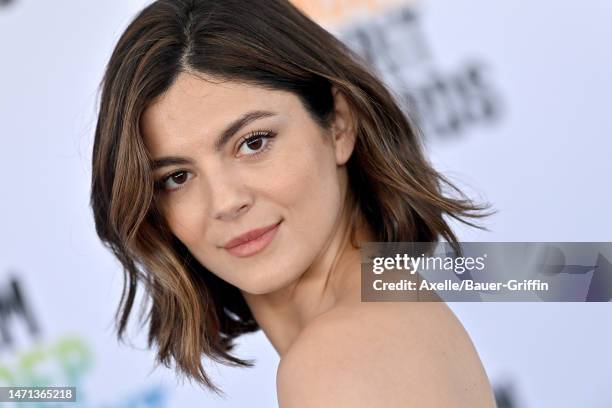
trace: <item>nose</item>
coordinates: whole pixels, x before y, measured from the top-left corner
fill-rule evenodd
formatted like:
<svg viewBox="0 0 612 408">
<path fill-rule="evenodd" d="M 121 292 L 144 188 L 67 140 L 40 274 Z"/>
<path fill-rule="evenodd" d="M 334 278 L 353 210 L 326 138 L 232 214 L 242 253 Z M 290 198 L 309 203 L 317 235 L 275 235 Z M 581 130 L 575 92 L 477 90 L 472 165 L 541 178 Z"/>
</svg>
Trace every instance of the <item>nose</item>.
<svg viewBox="0 0 612 408">
<path fill-rule="evenodd" d="M 246 212 L 252 205 L 253 199 L 246 186 L 244 186 L 239 177 L 227 172 L 223 172 L 223 174 L 219 173 L 211 177 L 209 181 L 210 207 L 210 214 L 212 218 L 219 220 L 226 221 L 235 219 Z"/>
</svg>

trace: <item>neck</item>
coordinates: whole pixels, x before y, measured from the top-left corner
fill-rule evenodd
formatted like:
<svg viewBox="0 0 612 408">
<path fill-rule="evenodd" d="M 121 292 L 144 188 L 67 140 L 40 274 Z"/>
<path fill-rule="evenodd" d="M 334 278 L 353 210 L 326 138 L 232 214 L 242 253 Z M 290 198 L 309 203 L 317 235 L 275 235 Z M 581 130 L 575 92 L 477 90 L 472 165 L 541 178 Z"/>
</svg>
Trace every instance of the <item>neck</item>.
<svg viewBox="0 0 612 408">
<path fill-rule="evenodd" d="M 245 299 L 259 325 L 278 353 L 282 357 L 305 327 L 319 316 L 342 304 L 360 302 L 360 269 L 361 257 L 359 249 L 352 246 L 350 239 L 350 217 L 342 217 L 332 236 L 315 261 L 296 281 L 274 292 L 257 295 L 242 292 Z M 370 240 L 374 236 L 361 219 L 355 226 L 357 243 Z"/>
</svg>

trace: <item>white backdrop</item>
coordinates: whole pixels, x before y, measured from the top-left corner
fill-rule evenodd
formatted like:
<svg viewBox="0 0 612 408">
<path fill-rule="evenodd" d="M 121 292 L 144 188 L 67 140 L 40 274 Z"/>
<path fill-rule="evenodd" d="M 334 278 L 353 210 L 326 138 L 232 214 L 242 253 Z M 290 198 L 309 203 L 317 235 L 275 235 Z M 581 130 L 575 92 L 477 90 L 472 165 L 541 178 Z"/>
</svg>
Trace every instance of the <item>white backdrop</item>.
<svg viewBox="0 0 612 408">
<path fill-rule="evenodd" d="M 95 123 L 97 87 L 114 44 L 132 16 L 146 3 L 140 0 L 115 2 L 62 0 L 54 1 L 13 0 L 0 2 L 0 171 L 3 177 L 0 210 L 0 385 L 77 384 L 82 407 L 216 407 L 275 406 L 275 375 L 278 357 L 261 332 L 242 339 L 238 355 L 258 361 L 253 370 L 211 366 L 212 376 L 229 396 L 224 400 L 176 380 L 172 371 L 162 367 L 153 370 L 153 353 L 145 349 L 144 335 L 133 328 L 133 347 L 117 345 L 111 319 L 122 287 L 119 265 L 97 240 L 89 207 L 90 153 Z M 612 3 L 600 0 L 552 1 L 423 0 L 389 8 L 383 1 L 346 1 L 332 13 L 322 1 L 312 14 L 370 59 L 400 98 L 421 117 L 431 157 L 436 166 L 475 197 L 490 201 L 500 212 L 486 223 L 492 232 L 459 229 L 462 240 L 501 241 L 612 241 L 611 182 L 612 124 L 608 113 L 612 88 L 612 53 L 607 42 L 612 36 Z M 515 407 L 612 407 L 612 330 L 609 304 L 456 303 L 451 305 L 470 333 L 494 386 Z M 366 5 L 359 13 L 347 15 L 348 3 Z"/>
</svg>

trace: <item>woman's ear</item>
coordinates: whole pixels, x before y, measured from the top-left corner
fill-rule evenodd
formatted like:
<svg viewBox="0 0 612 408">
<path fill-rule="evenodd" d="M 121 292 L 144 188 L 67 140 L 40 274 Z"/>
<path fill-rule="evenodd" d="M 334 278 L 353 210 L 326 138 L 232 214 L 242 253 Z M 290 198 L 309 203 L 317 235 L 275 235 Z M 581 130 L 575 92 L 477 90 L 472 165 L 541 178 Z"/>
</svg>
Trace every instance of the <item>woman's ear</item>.
<svg viewBox="0 0 612 408">
<path fill-rule="evenodd" d="M 337 165 L 342 166 L 349 160 L 354 148 L 356 140 L 356 123 L 352 112 L 350 106 L 342 92 L 333 86 L 332 91 L 334 102 L 334 116 L 331 128 L 332 132 L 332 137 Z"/>
</svg>

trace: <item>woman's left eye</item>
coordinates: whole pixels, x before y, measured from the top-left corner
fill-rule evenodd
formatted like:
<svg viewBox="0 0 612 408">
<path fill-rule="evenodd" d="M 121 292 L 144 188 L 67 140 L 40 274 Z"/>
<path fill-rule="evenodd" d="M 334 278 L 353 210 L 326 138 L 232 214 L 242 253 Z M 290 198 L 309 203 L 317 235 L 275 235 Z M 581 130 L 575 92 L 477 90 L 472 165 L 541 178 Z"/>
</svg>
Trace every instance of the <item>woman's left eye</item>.
<svg viewBox="0 0 612 408">
<path fill-rule="evenodd" d="M 271 141 L 275 136 L 272 132 L 255 132 L 250 135 L 243 140 L 240 144 L 238 150 L 238 155 L 256 155 L 265 151 L 268 147 Z"/>
</svg>

